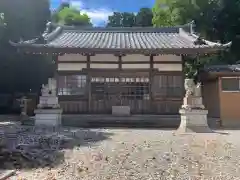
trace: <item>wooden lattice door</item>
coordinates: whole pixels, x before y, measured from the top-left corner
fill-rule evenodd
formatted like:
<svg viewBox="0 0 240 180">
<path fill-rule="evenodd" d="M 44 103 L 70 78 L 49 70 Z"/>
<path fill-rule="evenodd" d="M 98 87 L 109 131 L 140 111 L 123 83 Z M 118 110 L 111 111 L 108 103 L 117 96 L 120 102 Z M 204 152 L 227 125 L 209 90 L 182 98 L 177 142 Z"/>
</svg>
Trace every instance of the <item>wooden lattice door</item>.
<svg viewBox="0 0 240 180">
<path fill-rule="evenodd" d="M 119 76 L 115 77 L 92 77 L 91 82 L 91 113 L 111 113 L 112 106 L 130 106 L 131 113 L 136 114 L 149 113 L 151 108 L 150 101 L 150 92 L 149 79 L 148 77 L 138 76 L 133 77 L 131 76 Z"/>
<path fill-rule="evenodd" d="M 102 114 L 107 113 L 107 114 L 111 113 L 112 107 L 118 104 L 119 104 L 119 97 L 120 93 L 119 88 L 119 78 L 113 77 L 93 77 L 91 80 L 91 112 L 94 113 L 100 113 Z"/>
</svg>

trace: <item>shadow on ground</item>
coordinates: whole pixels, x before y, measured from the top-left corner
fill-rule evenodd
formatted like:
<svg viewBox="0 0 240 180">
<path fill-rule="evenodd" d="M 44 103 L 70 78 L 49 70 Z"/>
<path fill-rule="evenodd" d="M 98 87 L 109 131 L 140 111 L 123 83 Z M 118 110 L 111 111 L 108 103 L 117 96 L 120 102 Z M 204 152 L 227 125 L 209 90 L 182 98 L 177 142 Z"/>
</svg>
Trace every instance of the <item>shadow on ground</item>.
<svg viewBox="0 0 240 180">
<path fill-rule="evenodd" d="M 28 169 L 59 166 L 58 165 L 64 162 L 64 150 L 71 149 L 75 147 L 92 146 L 96 145 L 97 142 L 109 139 L 112 133 L 105 132 L 102 130 L 98 130 L 74 128 L 54 128 L 44 127 L 22 126 L 18 124 L 13 122 L 14 123 L 6 123 L 8 124 L 1 123 L 0 126 L 1 145 L 0 146 L 0 169 Z"/>
</svg>

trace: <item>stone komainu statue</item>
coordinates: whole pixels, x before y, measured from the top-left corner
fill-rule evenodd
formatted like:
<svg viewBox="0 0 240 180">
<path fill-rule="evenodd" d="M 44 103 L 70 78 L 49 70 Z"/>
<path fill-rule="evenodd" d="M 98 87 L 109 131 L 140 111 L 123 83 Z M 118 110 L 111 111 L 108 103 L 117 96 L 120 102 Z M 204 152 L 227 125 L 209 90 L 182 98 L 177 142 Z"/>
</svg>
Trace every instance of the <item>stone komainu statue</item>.
<svg viewBox="0 0 240 180">
<path fill-rule="evenodd" d="M 186 91 L 185 98 L 184 96 L 182 108 L 185 109 L 205 109 L 205 108 L 202 101 L 201 87 L 201 83 L 197 83 L 196 85 L 192 79 L 186 79 L 185 82 L 184 86 Z"/>
<path fill-rule="evenodd" d="M 186 79 L 185 82 L 184 86 L 186 91 L 186 95 L 184 96 L 188 97 L 191 96 L 200 97 L 202 96 L 201 91 L 201 83 L 197 83 L 196 85 L 192 79 Z"/>
<path fill-rule="evenodd" d="M 43 84 L 41 90 L 42 96 L 47 96 L 51 95 L 52 96 L 56 96 L 56 80 L 51 78 L 48 79 L 48 84 L 46 85 Z"/>
</svg>

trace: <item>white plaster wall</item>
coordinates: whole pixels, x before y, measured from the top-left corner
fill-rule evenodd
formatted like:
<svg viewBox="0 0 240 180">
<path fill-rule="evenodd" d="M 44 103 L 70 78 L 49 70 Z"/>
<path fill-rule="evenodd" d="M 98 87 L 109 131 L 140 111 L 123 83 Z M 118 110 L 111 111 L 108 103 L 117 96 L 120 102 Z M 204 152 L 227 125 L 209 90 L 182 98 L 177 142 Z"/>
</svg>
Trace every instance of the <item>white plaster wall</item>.
<svg viewBox="0 0 240 180">
<path fill-rule="evenodd" d="M 88 57 L 78 54 L 68 54 L 58 57 L 59 62 L 58 69 L 58 70 L 62 71 L 81 70 L 84 68 L 86 68 L 86 64 L 70 63 L 61 63 L 61 61 L 86 61 Z M 154 64 L 154 68 L 158 68 L 160 72 L 161 71 L 182 71 L 182 65 L 180 64 Z M 113 55 L 114 54 L 98 54 L 94 56 L 91 56 L 91 61 L 118 61 L 118 57 Z M 150 61 L 150 60 L 149 56 L 133 54 L 134 55 L 127 55 L 122 57 L 122 61 L 124 62 L 133 61 Z M 177 61 L 181 62 L 181 56 L 171 55 L 160 55 L 158 56 L 154 56 L 154 60 L 155 62 L 164 61 Z M 122 68 L 125 69 L 138 69 L 136 68 L 145 69 L 150 68 L 150 64 L 122 64 Z M 99 68 L 113 69 L 118 68 L 118 64 L 91 64 L 90 67 L 94 69 Z"/>
<path fill-rule="evenodd" d="M 58 61 L 86 61 L 87 59 L 87 57 L 79 54 L 64 54 L 66 55 L 58 56 Z"/>
<path fill-rule="evenodd" d="M 118 56 L 114 56 L 113 54 L 98 54 L 94 56 L 91 56 L 91 61 L 118 61 Z"/>
<path fill-rule="evenodd" d="M 59 56 L 58 59 L 60 61 L 86 61 L 87 59 L 87 57 L 79 54 L 64 54 L 66 55 Z M 114 54 L 98 54 L 94 56 L 91 56 L 91 60 L 98 61 L 118 61 L 118 57 L 113 55 Z M 149 56 L 134 54 L 130 55 L 127 55 L 122 57 L 122 61 L 148 61 L 150 60 Z M 161 55 L 157 56 L 154 56 L 154 61 L 181 61 L 181 56 L 171 55 Z"/>
<path fill-rule="evenodd" d="M 160 71 L 182 71 L 182 64 L 154 64 L 154 68 L 156 68 Z"/>
<path fill-rule="evenodd" d="M 181 62 L 182 61 L 181 56 L 173 55 L 161 55 L 157 56 L 154 56 L 154 61 L 177 61 Z"/>
<path fill-rule="evenodd" d="M 99 68 L 102 69 L 100 68 L 105 69 L 114 69 L 118 68 L 118 64 L 90 64 L 90 68 L 97 69 L 95 68 Z"/>
<path fill-rule="evenodd" d="M 150 68 L 150 64 L 122 64 L 122 68 L 125 69 L 145 69 L 146 67 L 146 69 Z"/>
<path fill-rule="evenodd" d="M 122 57 L 122 61 L 124 62 L 131 61 L 150 61 L 150 57 L 149 56 L 141 55 L 135 54 L 137 55 L 134 54 L 132 55 L 127 55 Z"/>
<path fill-rule="evenodd" d="M 58 66 L 58 70 L 61 71 L 74 71 L 83 70 L 81 69 L 86 68 L 86 64 L 76 63 L 59 63 Z"/>
</svg>

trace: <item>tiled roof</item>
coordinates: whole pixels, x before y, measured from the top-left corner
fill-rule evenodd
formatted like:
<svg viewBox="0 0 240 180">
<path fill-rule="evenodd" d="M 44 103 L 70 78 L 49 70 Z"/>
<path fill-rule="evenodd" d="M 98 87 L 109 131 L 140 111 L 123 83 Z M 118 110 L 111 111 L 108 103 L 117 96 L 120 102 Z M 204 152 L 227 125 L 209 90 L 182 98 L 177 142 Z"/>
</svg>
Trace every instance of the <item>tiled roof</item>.
<svg viewBox="0 0 240 180">
<path fill-rule="evenodd" d="M 101 50 L 110 51 L 139 51 L 143 50 L 152 51 L 172 49 L 185 49 L 208 48 L 216 48 L 228 46 L 231 44 L 224 45 L 203 40 L 198 44 L 199 40 L 197 36 L 185 30 L 186 29 L 190 29 L 190 26 L 186 27 L 186 26 L 171 27 L 155 28 L 137 27 L 133 28 L 81 28 L 61 26 L 57 28 L 51 32 L 46 31 L 41 39 L 37 39 L 18 43 L 12 43 L 13 45 L 18 46 L 29 46 L 36 47 L 68 49 L 75 49 L 84 50 L 89 49 L 95 51 Z"/>
<path fill-rule="evenodd" d="M 204 70 L 206 72 L 240 72 L 240 64 L 234 64 L 232 65 L 214 65 L 205 67 Z"/>
</svg>

